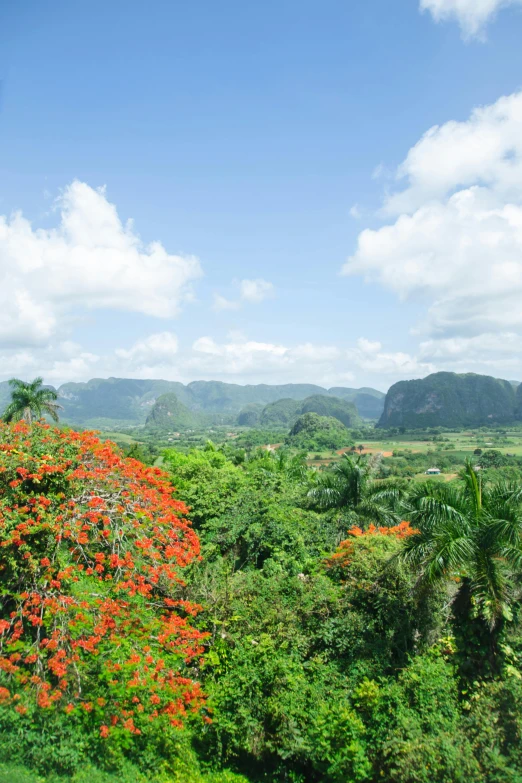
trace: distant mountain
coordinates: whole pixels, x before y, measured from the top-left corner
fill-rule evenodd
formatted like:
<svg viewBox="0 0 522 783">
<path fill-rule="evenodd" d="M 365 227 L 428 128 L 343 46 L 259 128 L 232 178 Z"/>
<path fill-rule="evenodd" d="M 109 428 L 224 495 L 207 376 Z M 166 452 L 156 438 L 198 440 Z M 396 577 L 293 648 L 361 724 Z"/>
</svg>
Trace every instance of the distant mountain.
<svg viewBox="0 0 522 783">
<path fill-rule="evenodd" d="M 167 393 L 158 397 L 146 419 L 146 428 L 151 430 L 174 431 L 184 430 L 201 426 L 202 422 L 202 415 L 191 411 L 180 401 L 174 393 Z"/>
<path fill-rule="evenodd" d="M 516 401 L 515 389 L 510 382 L 483 375 L 440 372 L 419 380 L 401 381 L 393 385 L 387 393 L 383 413 L 377 426 L 383 428 L 396 427 L 417 428 L 439 426 L 453 427 L 476 426 L 513 421 L 515 417 Z M 522 412 L 522 393 L 517 392 Z"/>
<path fill-rule="evenodd" d="M 11 391 L 8 380 L 0 383 L 0 413 L 6 408 L 9 403 L 11 399 Z"/>
<path fill-rule="evenodd" d="M 341 399 L 337 397 L 321 395 L 313 395 L 305 400 L 302 404 L 299 413 L 304 414 L 313 412 L 322 416 L 333 417 L 339 421 L 347 427 L 356 427 L 360 426 L 362 422 L 355 404 L 345 399 Z"/>
<path fill-rule="evenodd" d="M 251 403 L 240 410 L 237 420 L 238 425 L 243 426 L 248 426 L 255 427 L 259 422 L 260 416 L 263 409 L 263 405 L 259 403 Z"/>
<path fill-rule="evenodd" d="M 522 420 L 522 383 L 516 388 L 515 395 L 515 416 L 517 420 Z"/>
<path fill-rule="evenodd" d="M 271 403 L 264 407 L 260 415 L 259 420 L 260 425 L 266 427 L 291 426 L 299 414 L 301 408 L 299 401 L 289 398 L 284 398 Z"/>
<path fill-rule="evenodd" d="M 217 415 L 237 415 L 244 407 L 254 404 L 263 406 L 281 399 L 303 400 L 308 397 L 318 395 L 329 395 L 334 392 L 313 384 L 255 385 L 244 386 L 216 381 L 195 381 L 186 385 L 175 381 L 108 378 L 110 379 L 94 379 L 85 383 L 66 383 L 58 389 L 60 403 L 63 407 L 62 417 L 64 421 L 86 426 L 101 426 L 113 424 L 135 425 L 144 423 L 157 398 L 164 394 L 174 393 L 179 401 L 190 410 Z M 358 390 L 338 387 L 334 396 L 354 402 L 357 407 L 360 396 L 363 408 L 359 412 L 361 416 L 377 418 L 382 411 L 384 396 L 381 392 L 371 389 Z M 0 384 L 0 402 L 3 389 L 4 384 Z M 365 413 L 373 406 L 371 415 Z M 10 397 L 6 388 L 6 402 Z M 373 401 L 368 403 L 367 397 Z"/>
<path fill-rule="evenodd" d="M 300 401 L 312 396 L 334 396 L 354 403 L 360 415 L 366 418 L 378 418 L 382 412 L 385 394 L 376 390 L 364 388 L 360 390 L 340 387 L 329 390 L 313 384 L 255 385 L 244 386 L 216 381 L 195 381 L 186 385 L 173 381 L 112 378 L 104 379 L 97 378 L 84 383 L 66 383 L 58 388 L 59 401 L 63 408 L 61 417 L 65 422 L 86 426 L 135 425 L 144 424 L 157 398 L 164 394 L 173 393 L 181 403 L 191 410 L 223 417 L 223 421 L 231 421 L 230 416 L 235 416 L 243 409 L 253 404 L 262 407 L 285 398 Z M 0 412 L 10 401 L 10 389 L 7 381 L 0 383 Z"/>
<path fill-rule="evenodd" d="M 262 409 L 257 421 L 248 426 L 255 426 L 259 425 L 265 427 L 292 427 L 299 416 L 308 413 L 316 413 L 321 416 L 327 416 L 335 418 L 349 428 L 360 426 L 362 422 L 354 403 L 325 393 L 313 395 L 302 401 L 285 398 L 269 404 Z M 246 423 L 245 408 L 238 417 L 238 423 Z"/>
<path fill-rule="evenodd" d="M 110 379 L 94 379 L 84 383 L 68 383 L 58 387 L 59 403 L 63 406 L 62 419 L 80 424 L 88 424 L 98 426 L 110 421 L 125 424 L 133 424 L 144 423 L 157 398 L 166 393 L 175 393 L 180 401 L 186 405 L 184 384 L 159 380 Z"/>
</svg>

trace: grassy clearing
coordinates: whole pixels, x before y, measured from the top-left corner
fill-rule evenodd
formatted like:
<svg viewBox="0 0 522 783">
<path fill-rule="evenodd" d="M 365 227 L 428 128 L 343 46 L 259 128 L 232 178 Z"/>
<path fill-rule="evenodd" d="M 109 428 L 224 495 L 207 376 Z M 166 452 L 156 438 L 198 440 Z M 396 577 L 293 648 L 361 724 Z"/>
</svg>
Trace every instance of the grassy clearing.
<svg viewBox="0 0 522 783">
<path fill-rule="evenodd" d="M 380 440 L 370 440 L 357 442 L 363 449 L 358 448 L 353 454 L 379 454 L 386 458 L 418 456 L 425 463 L 421 471 L 414 476 L 416 481 L 426 480 L 425 470 L 429 467 L 443 467 L 443 475 L 434 478 L 443 481 L 448 481 L 455 478 L 460 465 L 464 465 L 468 458 L 477 458 L 475 453 L 478 448 L 483 451 L 496 450 L 503 454 L 522 458 L 522 427 L 501 432 L 494 430 L 464 431 L 440 434 L 437 439 L 414 440 L 411 432 Z M 353 453 L 351 449 L 346 448 L 338 451 L 325 451 L 309 453 L 308 464 L 318 468 L 326 466 L 339 459 L 341 454 L 345 452 Z M 447 463 L 451 457 L 451 468 Z M 390 464 L 394 461 L 389 459 Z"/>
</svg>

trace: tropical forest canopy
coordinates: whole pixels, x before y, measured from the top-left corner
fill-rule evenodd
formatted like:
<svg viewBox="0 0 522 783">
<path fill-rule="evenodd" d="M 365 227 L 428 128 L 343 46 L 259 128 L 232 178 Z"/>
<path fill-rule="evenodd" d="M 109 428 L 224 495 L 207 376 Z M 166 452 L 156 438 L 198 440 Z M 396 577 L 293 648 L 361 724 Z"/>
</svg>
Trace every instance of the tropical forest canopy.
<svg viewBox="0 0 522 783">
<path fill-rule="evenodd" d="M 40 380 L 14 384 L 11 406 L 0 428 L 0 781 L 48 781 L 232 783 L 343 783 L 357 781 L 396 783 L 508 783 L 522 778 L 522 430 L 374 429 L 364 422 L 351 429 L 335 417 L 303 412 L 286 431 L 240 426 L 233 433 L 209 427 L 170 443 L 151 429 L 148 442 L 123 438 L 121 448 L 100 436 L 46 423 L 39 417 L 56 413 L 56 403 Z M 423 473 L 436 460 L 442 476 L 431 479 Z M 198 447 L 188 439 L 207 436 Z M 396 445 L 390 454 L 383 437 Z"/>
</svg>

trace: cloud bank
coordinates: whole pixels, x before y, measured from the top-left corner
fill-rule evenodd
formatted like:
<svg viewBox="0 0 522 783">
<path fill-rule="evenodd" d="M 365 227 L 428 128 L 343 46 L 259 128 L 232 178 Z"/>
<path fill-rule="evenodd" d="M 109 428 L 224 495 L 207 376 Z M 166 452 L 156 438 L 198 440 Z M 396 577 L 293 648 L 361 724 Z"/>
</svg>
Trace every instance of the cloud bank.
<svg viewBox="0 0 522 783">
<path fill-rule="evenodd" d="M 401 300 L 414 299 L 427 302 L 427 316 L 415 329 L 424 338 L 420 353 L 447 362 L 455 361 L 457 344 L 462 359 L 463 347 L 481 344 L 484 364 L 506 366 L 506 353 L 517 354 L 522 333 L 522 312 L 520 306 L 522 294 L 522 92 L 499 99 L 495 104 L 477 109 L 463 122 L 452 121 L 430 129 L 409 152 L 397 172 L 397 181 L 405 185 L 387 197 L 382 211 L 394 221 L 376 230 L 367 229 L 360 233 L 355 252 L 347 261 L 342 270 L 345 275 L 363 275 L 366 280 L 378 282 L 398 295 Z M 498 345 L 504 346 L 499 356 Z"/>
</svg>

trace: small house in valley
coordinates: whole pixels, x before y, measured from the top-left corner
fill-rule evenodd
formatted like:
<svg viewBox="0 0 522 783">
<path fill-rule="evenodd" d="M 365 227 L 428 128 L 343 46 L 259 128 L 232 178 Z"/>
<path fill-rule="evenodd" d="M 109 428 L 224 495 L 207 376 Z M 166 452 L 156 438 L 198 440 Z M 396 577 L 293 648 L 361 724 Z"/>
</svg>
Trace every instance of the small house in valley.
<svg viewBox="0 0 522 783">
<path fill-rule="evenodd" d="M 425 471 L 425 475 L 439 475 L 441 474 L 441 470 L 437 468 L 433 467 L 435 468 L 429 468 L 429 469 Z"/>
</svg>

